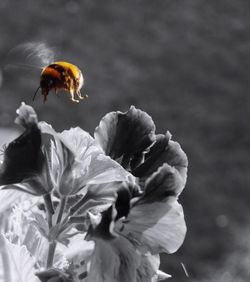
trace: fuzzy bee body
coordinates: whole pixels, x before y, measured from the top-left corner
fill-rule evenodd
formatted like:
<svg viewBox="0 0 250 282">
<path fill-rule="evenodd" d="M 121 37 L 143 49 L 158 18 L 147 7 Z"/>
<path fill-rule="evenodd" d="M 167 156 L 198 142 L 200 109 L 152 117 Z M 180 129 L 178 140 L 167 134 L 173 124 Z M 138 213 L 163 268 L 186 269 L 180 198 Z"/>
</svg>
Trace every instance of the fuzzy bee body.
<svg viewBox="0 0 250 282">
<path fill-rule="evenodd" d="M 44 98 L 44 102 L 46 101 L 50 90 L 54 89 L 56 95 L 58 94 L 58 90 L 62 89 L 67 91 L 70 95 L 71 100 L 78 103 L 80 101 L 74 97 L 75 93 L 79 99 L 83 99 L 88 96 L 82 96 L 80 91 L 84 83 L 84 79 L 82 73 L 78 67 L 70 63 L 61 61 L 62 62 L 55 62 L 43 68 L 40 78 L 40 85 L 33 98 L 41 87 L 41 93 Z"/>
</svg>

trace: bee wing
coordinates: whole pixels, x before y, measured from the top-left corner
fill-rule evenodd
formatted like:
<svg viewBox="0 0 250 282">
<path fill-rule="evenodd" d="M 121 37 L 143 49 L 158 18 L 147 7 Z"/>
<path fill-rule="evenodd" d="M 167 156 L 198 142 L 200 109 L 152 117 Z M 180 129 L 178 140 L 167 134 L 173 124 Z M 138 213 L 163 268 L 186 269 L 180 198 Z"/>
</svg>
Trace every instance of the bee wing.
<svg viewBox="0 0 250 282">
<path fill-rule="evenodd" d="M 44 67 L 54 62 L 55 58 L 55 48 L 50 47 L 47 43 L 43 42 L 32 42 L 26 42 L 18 45 L 13 48 L 7 53 L 2 67 L 3 75 L 3 85 L 9 85 L 9 83 L 13 83 L 14 78 L 16 85 L 25 84 L 34 85 L 31 87 L 35 87 L 38 83 L 41 71 Z"/>
<path fill-rule="evenodd" d="M 6 58 L 4 66 L 4 70 L 8 70 L 8 69 L 12 70 L 16 68 L 34 68 L 41 69 L 45 66 L 50 64 L 51 63 L 55 60 L 55 52 L 54 48 L 48 46 L 47 43 L 43 42 L 27 42 L 18 45 L 10 50 L 7 55 Z"/>
</svg>

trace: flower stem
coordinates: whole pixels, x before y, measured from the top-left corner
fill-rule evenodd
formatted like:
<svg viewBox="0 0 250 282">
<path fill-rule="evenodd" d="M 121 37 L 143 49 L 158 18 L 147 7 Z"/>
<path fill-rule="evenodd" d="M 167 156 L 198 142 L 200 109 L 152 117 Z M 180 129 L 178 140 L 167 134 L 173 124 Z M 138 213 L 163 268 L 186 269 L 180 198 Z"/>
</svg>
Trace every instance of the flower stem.
<svg viewBox="0 0 250 282">
<path fill-rule="evenodd" d="M 51 268 L 53 265 L 54 256 L 56 248 L 56 242 L 54 241 L 52 242 L 50 242 L 49 245 L 47 260 L 47 266 L 46 264 L 47 269 Z"/>
<path fill-rule="evenodd" d="M 60 203 L 59 211 L 56 223 L 57 224 L 61 222 L 63 214 L 67 200 L 66 196 L 61 196 Z"/>
<path fill-rule="evenodd" d="M 52 203 L 50 194 L 47 194 L 43 196 L 46 210 L 48 223 L 49 228 L 53 227 L 52 226 L 52 216 L 54 213 L 54 208 Z"/>
<path fill-rule="evenodd" d="M 89 201 L 89 197 L 87 193 L 86 195 L 81 198 L 74 206 L 70 208 L 70 215 L 73 215 L 81 208 Z"/>
<path fill-rule="evenodd" d="M 67 214 L 62 222 L 62 226 L 63 226 L 69 222 L 70 221 L 70 217 L 76 214 L 79 209 L 81 208 L 88 207 L 90 199 L 88 195 L 86 195 L 82 197 L 75 205 L 71 207 Z"/>
</svg>

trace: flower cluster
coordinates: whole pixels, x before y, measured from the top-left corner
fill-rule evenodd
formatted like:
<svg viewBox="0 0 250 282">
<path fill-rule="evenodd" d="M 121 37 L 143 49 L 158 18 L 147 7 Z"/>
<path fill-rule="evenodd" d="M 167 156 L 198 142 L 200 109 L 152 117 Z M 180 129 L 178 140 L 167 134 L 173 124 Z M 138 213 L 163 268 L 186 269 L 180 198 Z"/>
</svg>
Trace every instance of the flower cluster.
<svg viewBox="0 0 250 282">
<path fill-rule="evenodd" d="M 127 112 L 112 112 L 104 116 L 92 137 L 85 131 L 78 127 L 58 133 L 47 122 L 39 122 L 36 114 L 33 108 L 23 103 L 17 111 L 16 123 L 24 127 L 24 132 L 5 148 L 3 161 L 0 167 L 0 198 L 3 203 L 7 198 L 13 199 L 14 209 L 6 205 L 4 214 L 8 216 L 4 227 L 0 225 L 0 281 L 81 282 L 151 282 L 166 279 L 169 275 L 159 270 L 160 261 L 159 253 L 174 253 L 182 244 L 185 237 L 186 227 L 182 207 L 178 202 L 178 198 L 186 184 L 188 160 L 185 154 L 178 143 L 171 140 L 170 133 L 156 135 L 154 123 L 150 116 L 132 106 Z M 18 193 L 27 197 L 14 196 Z"/>
</svg>

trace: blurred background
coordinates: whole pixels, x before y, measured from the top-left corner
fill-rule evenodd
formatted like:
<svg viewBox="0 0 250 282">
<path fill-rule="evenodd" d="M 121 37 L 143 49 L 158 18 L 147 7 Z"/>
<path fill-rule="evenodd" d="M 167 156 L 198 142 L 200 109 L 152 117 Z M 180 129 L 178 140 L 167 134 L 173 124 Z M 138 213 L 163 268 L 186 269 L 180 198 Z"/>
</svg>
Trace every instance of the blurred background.
<svg viewBox="0 0 250 282">
<path fill-rule="evenodd" d="M 92 133 L 100 120 L 107 112 L 117 110 L 126 111 L 132 104 L 150 114 L 155 122 L 159 134 L 168 130 L 173 134 L 173 139 L 179 142 L 189 158 L 189 172 L 187 186 L 180 199 L 184 209 L 188 228 L 188 232 L 183 246 L 176 254 L 163 256 L 161 268 L 174 277 L 167 281 L 180 282 L 188 281 L 201 282 L 241 282 L 250 280 L 250 231 L 249 212 L 250 182 L 249 163 L 250 131 L 249 127 L 250 113 L 249 77 L 250 73 L 250 2 L 241 0 L 209 0 L 142 0 L 125 1 L 63 0 L 0 0 L 0 126 L 6 130 L 14 126 L 15 112 L 22 101 L 33 106 L 37 112 L 40 119 L 52 124 L 58 130 L 79 126 Z M 57 97 L 51 93 L 48 97 L 48 102 L 44 105 L 39 94 L 33 103 L 32 97 L 39 84 L 39 70 L 34 69 L 31 80 L 28 69 L 14 70 L 6 74 L 3 69 L 10 50 L 19 44 L 31 41 L 45 42 L 58 49 L 58 60 L 67 60 L 77 65 L 82 69 L 86 83 L 82 92 L 89 95 L 89 99 L 78 104 L 70 102 L 68 96 L 64 93 Z M 185 273 L 182 264 L 184 264 L 189 277 Z M 2 134 L 2 143 L 6 134 Z"/>
</svg>

